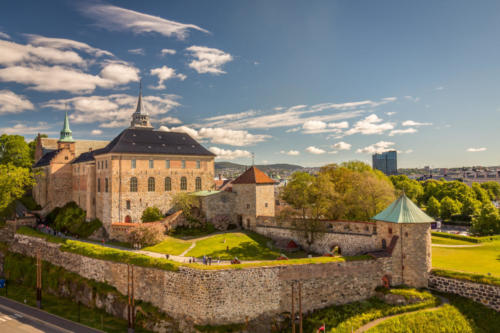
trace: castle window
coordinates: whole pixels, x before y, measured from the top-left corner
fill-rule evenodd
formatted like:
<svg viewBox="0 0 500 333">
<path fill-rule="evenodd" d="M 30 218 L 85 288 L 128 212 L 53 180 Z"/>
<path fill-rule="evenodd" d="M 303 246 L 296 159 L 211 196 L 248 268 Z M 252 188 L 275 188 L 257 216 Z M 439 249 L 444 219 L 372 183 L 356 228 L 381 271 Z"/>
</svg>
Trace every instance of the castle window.
<svg viewBox="0 0 500 333">
<path fill-rule="evenodd" d="M 137 192 L 138 188 L 137 178 L 136 177 L 132 177 L 130 180 L 130 192 Z"/>
<path fill-rule="evenodd" d="M 127 200 L 126 203 L 126 209 L 131 209 L 131 204 L 130 200 Z"/>
<path fill-rule="evenodd" d="M 155 190 L 155 178 L 153 177 L 149 177 L 148 180 L 148 191 L 150 192 L 154 192 Z"/>
<path fill-rule="evenodd" d="M 388 233 L 391 234 L 392 234 L 392 229 L 390 226 L 388 229 Z"/>
<path fill-rule="evenodd" d="M 68 156 L 65 156 L 65 160 L 68 160 Z"/>
<path fill-rule="evenodd" d="M 98 178 L 97 181 L 97 192 L 100 192 L 101 190 L 101 185 L 100 178 Z"/>
<path fill-rule="evenodd" d="M 165 191 L 171 191 L 171 179 L 170 177 L 166 177 L 165 180 Z"/>
<path fill-rule="evenodd" d="M 382 248 L 385 249 L 386 249 L 387 245 L 386 244 L 386 240 L 384 239 L 382 239 Z"/>
<path fill-rule="evenodd" d="M 265 203 L 265 207 L 267 208 L 268 207 L 268 203 Z"/>
<path fill-rule="evenodd" d="M 108 182 L 108 178 L 105 178 L 105 192 L 108 192 L 109 186 Z"/>
<path fill-rule="evenodd" d="M 183 160 L 182 159 L 181 164 L 182 169 L 185 169 L 186 167 L 186 162 L 187 161 Z"/>
<path fill-rule="evenodd" d="M 180 189 L 183 190 L 187 190 L 187 181 L 186 177 L 181 177 L 180 185 Z"/>
<path fill-rule="evenodd" d="M 199 191 L 202 189 L 202 181 L 200 177 L 196 177 L 195 184 L 195 188 L 198 192 Z"/>
<path fill-rule="evenodd" d="M 105 160 L 105 167 L 107 170 L 108 166 L 108 162 L 109 161 Z"/>
<path fill-rule="evenodd" d="M 199 169 L 201 168 L 201 163 L 198 159 L 196 162 L 196 168 Z"/>
<path fill-rule="evenodd" d="M 149 160 L 149 167 L 150 169 L 154 168 L 154 160 Z"/>
<path fill-rule="evenodd" d="M 169 169 L 170 169 L 170 160 L 166 160 L 165 163 L 166 161 L 166 168 Z"/>
<path fill-rule="evenodd" d="M 250 209 L 250 204 L 247 204 L 247 209 Z"/>
<path fill-rule="evenodd" d="M 137 160 L 133 159 L 131 161 L 131 169 L 135 169 L 136 167 L 136 161 Z"/>
</svg>

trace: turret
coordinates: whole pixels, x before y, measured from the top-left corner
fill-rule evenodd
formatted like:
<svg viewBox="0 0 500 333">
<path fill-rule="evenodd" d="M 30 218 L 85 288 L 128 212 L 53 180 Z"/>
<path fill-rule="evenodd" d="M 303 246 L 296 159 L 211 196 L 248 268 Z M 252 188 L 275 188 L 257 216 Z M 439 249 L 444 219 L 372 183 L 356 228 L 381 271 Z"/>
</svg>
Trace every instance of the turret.
<svg viewBox="0 0 500 333">
<path fill-rule="evenodd" d="M 150 123 L 149 115 L 147 113 L 144 109 L 143 107 L 142 98 L 142 83 L 140 83 L 140 88 L 137 105 L 136 110 L 133 114 L 130 128 L 132 128 L 153 129 L 153 127 Z"/>
<path fill-rule="evenodd" d="M 60 133 L 60 137 L 58 141 L 58 149 L 66 148 L 70 150 L 73 154 L 75 151 L 75 141 L 72 137 L 72 132 L 69 125 L 69 121 L 67 112 L 66 111 L 63 127 Z"/>
</svg>

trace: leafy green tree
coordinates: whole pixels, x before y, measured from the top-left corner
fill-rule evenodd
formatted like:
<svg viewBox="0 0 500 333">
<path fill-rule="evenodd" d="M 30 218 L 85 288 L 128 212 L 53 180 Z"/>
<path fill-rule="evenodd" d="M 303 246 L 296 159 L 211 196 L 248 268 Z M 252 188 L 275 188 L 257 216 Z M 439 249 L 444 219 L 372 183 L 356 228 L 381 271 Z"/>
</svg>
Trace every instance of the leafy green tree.
<svg viewBox="0 0 500 333">
<path fill-rule="evenodd" d="M 424 182 L 423 185 L 424 193 L 421 199 L 421 203 L 425 203 L 429 201 L 430 197 L 436 198 L 439 202 L 442 198 L 440 192 L 440 190 L 442 186 L 442 182 L 435 180 L 431 179 Z"/>
<path fill-rule="evenodd" d="M 4 210 L 16 200 L 22 197 L 26 190 L 34 184 L 34 180 L 29 169 L 27 168 L 15 166 L 14 164 L 10 163 L 8 165 L 0 164 L 0 212 Z"/>
<path fill-rule="evenodd" d="M 34 140 L 30 141 L 28 144 L 28 145 L 30 152 L 30 157 L 32 161 L 32 165 L 34 163 L 36 148 L 37 141 L 37 137 L 35 137 Z M 40 137 L 42 138 L 46 138 L 49 137 L 45 134 L 40 134 Z"/>
<path fill-rule="evenodd" d="M 499 201 L 500 199 L 500 185 L 498 182 L 494 181 L 491 181 L 487 182 L 481 183 L 481 188 L 485 189 L 488 193 L 490 197 L 490 200 Z"/>
<path fill-rule="evenodd" d="M 141 218 L 142 222 L 155 222 L 160 220 L 164 217 L 158 207 L 154 206 L 152 207 L 148 207 L 144 210 Z"/>
<path fill-rule="evenodd" d="M 151 246 L 159 243 L 163 240 L 165 232 L 165 227 L 161 224 L 142 224 L 132 228 L 128 231 L 127 238 L 130 244 L 137 245 L 141 247 L 146 246 Z"/>
<path fill-rule="evenodd" d="M 484 204 L 490 203 L 491 201 L 490 196 L 487 190 L 484 189 L 480 184 L 476 183 L 472 183 L 472 189 L 475 194 L 477 200 L 478 200 Z"/>
<path fill-rule="evenodd" d="M 461 214 L 466 218 L 478 215 L 481 209 L 482 205 L 481 201 L 480 201 L 476 199 L 472 196 L 469 196 L 464 199 L 462 203 Z"/>
<path fill-rule="evenodd" d="M 447 196 L 442 199 L 440 203 L 441 205 L 441 218 L 444 220 L 449 220 L 453 214 L 454 215 L 459 214 L 461 208 L 460 203 L 453 199 Z"/>
<path fill-rule="evenodd" d="M 440 203 L 435 197 L 431 196 L 427 203 L 426 213 L 431 216 L 435 218 L 438 218 L 440 215 L 441 209 L 441 205 Z"/>
<path fill-rule="evenodd" d="M 183 192 L 179 192 L 173 196 L 171 201 L 173 206 L 176 211 L 182 210 L 185 217 L 189 220 L 193 220 L 194 218 L 193 213 L 193 209 L 198 206 L 198 201 L 196 197 L 188 193 Z"/>
<path fill-rule="evenodd" d="M 8 164 L 10 163 L 17 167 L 21 167 L 30 168 L 32 164 L 32 160 L 30 156 L 30 150 L 27 143 L 25 141 L 24 137 L 17 135 L 10 135 L 4 134 L 0 136 L 0 164 Z"/>
<path fill-rule="evenodd" d="M 398 175 L 396 176 L 390 176 L 390 179 L 397 191 L 401 193 L 404 192 L 411 200 L 416 202 L 420 201 L 421 197 L 424 193 L 423 186 L 417 181 L 409 178 L 405 175 Z"/>
<path fill-rule="evenodd" d="M 492 203 L 488 203 L 483 205 L 479 216 L 473 219 L 471 231 L 476 234 L 481 235 L 487 235 L 500 234 L 500 215 L 498 210 Z"/>
</svg>

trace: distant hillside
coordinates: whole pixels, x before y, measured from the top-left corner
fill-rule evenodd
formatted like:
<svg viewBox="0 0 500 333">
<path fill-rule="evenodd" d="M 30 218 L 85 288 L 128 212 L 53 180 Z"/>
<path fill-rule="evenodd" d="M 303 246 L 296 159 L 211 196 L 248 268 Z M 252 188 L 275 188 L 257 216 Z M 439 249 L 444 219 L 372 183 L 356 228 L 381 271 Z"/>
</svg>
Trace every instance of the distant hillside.
<svg viewBox="0 0 500 333">
<path fill-rule="evenodd" d="M 288 170 L 290 171 L 302 169 L 303 167 L 298 165 L 286 164 L 269 164 L 265 165 L 256 165 L 256 167 L 264 171 L 271 169 L 277 169 Z M 248 166 L 230 162 L 215 162 L 215 169 L 230 169 L 228 168 L 237 169 L 244 169 Z"/>
</svg>

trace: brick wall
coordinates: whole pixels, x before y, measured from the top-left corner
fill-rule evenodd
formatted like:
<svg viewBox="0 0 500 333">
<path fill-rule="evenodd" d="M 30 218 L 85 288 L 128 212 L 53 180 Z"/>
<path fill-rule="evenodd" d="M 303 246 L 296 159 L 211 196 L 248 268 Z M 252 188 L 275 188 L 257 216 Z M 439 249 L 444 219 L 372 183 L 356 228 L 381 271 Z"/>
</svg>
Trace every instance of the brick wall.
<svg viewBox="0 0 500 333">
<path fill-rule="evenodd" d="M 488 307 L 500 312 L 500 286 L 482 284 L 464 280 L 443 277 L 432 274 L 429 275 L 429 288 L 443 292 L 456 294 L 470 299 L 483 304 Z"/>
</svg>

